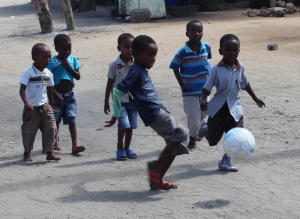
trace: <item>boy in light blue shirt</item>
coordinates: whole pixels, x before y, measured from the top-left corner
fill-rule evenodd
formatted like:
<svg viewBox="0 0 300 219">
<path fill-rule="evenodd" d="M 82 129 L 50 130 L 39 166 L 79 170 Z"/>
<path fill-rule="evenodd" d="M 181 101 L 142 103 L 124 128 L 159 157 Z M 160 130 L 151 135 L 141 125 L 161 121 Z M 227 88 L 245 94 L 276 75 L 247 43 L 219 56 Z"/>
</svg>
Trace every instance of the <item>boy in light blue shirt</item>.
<svg viewBox="0 0 300 219">
<path fill-rule="evenodd" d="M 54 39 L 55 48 L 59 55 L 52 57 L 49 64 L 47 68 L 53 73 L 54 83 L 54 113 L 56 121 L 57 129 L 59 131 L 59 124 L 63 118 L 63 124 L 68 124 L 71 137 L 72 141 L 72 154 L 77 154 L 85 150 L 84 146 L 78 144 L 77 139 L 76 119 L 77 111 L 77 105 L 74 91 L 73 89 L 75 85 L 74 82 L 74 78 L 78 81 L 81 77 L 79 70 L 80 66 L 77 58 L 71 54 L 71 40 L 69 36 L 64 34 L 58 34 Z M 61 150 L 58 134 L 54 150 Z"/>
<path fill-rule="evenodd" d="M 74 77 L 64 68 L 62 64 L 63 60 L 61 60 L 57 57 L 59 56 L 53 56 L 47 68 L 50 70 L 51 69 L 55 75 L 54 81 L 55 85 L 59 84 L 61 80 L 69 80 L 73 87 L 75 86 L 74 81 Z M 81 66 L 78 60 L 75 56 L 71 55 L 66 58 L 66 59 L 69 63 L 70 66 L 74 69 L 78 70 L 82 67 Z"/>
</svg>

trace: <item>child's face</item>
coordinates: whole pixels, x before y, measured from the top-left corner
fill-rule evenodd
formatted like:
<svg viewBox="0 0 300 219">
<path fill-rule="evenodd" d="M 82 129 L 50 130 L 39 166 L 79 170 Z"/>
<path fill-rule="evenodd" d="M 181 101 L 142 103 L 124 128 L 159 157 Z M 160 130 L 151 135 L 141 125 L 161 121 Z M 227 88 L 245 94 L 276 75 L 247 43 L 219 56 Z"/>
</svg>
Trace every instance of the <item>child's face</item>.
<svg viewBox="0 0 300 219">
<path fill-rule="evenodd" d="M 34 65 L 38 70 L 43 71 L 48 65 L 51 58 L 51 51 L 48 47 L 44 46 L 40 48 L 40 52 L 37 54 L 32 56 L 33 62 L 34 60 Z"/>
<path fill-rule="evenodd" d="M 202 38 L 203 34 L 203 27 L 201 23 L 195 22 L 197 23 L 192 23 L 187 32 L 186 31 L 186 36 L 188 37 L 190 41 L 197 43 L 199 43 Z"/>
<path fill-rule="evenodd" d="M 125 39 L 117 48 L 118 48 L 118 51 L 120 51 L 122 56 L 127 58 L 130 59 L 132 58 L 132 51 L 131 47 L 132 47 L 133 38 L 129 38 Z"/>
<path fill-rule="evenodd" d="M 71 41 L 67 41 L 67 42 L 62 43 L 55 47 L 55 48 L 58 53 L 58 57 L 61 59 L 67 59 L 68 57 L 71 53 Z"/>
<path fill-rule="evenodd" d="M 152 43 L 142 52 L 135 52 L 134 59 L 135 57 L 135 62 L 143 66 L 147 69 L 151 69 L 153 66 L 155 62 L 156 58 L 156 56 L 158 49 L 157 45 L 153 43 Z"/>
<path fill-rule="evenodd" d="M 225 42 L 224 43 L 221 49 L 219 49 L 219 54 L 223 56 L 223 60 L 228 64 L 230 65 L 234 65 L 236 61 L 240 51 L 240 45 L 239 41 L 235 40 L 229 40 Z"/>
</svg>

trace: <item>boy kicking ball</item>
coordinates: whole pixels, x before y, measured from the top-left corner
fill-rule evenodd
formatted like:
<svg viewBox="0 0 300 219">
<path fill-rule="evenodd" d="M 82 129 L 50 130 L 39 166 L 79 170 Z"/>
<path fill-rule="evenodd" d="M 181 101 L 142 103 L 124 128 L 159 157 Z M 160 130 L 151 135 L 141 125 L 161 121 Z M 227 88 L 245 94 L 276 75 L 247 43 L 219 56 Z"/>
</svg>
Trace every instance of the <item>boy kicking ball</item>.
<svg viewBox="0 0 300 219">
<path fill-rule="evenodd" d="M 167 145 L 163 150 L 158 160 L 153 161 L 148 163 L 148 168 L 150 180 L 150 188 L 153 190 L 167 190 L 177 188 L 177 186 L 171 182 L 163 181 L 162 179 L 174 160 L 176 155 L 188 153 L 187 149 L 180 143 L 186 141 L 188 136 L 188 130 L 184 127 L 166 111 L 165 107 L 161 104 L 156 91 L 147 70 L 152 68 L 155 62 L 158 48 L 154 40 L 150 36 L 142 35 L 134 38 L 132 45 L 132 53 L 134 57 L 134 62 L 131 66 L 128 73 L 125 77 L 113 90 L 113 108 L 114 114 L 105 127 L 112 126 L 120 116 L 121 108 L 121 99 L 126 93 L 130 92 L 134 99 L 140 116 L 146 126 L 149 126 L 165 139 Z"/>
<path fill-rule="evenodd" d="M 216 146 L 221 139 L 224 132 L 226 133 L 231 129 L 237 127 L 243 127 L 243 112 L 239 94 L 240 90 L 246 90 L 258 106 L 261 108 L 266 104 L 255 95 L 245 74 L 245 68 L 243 64 L 237 60 L 240 50 L 240 42 L 237 36 L 230 34 L 225 34 L 220 40 L 220 47 L 219 52 L 224 58 L 215 66 L 211 70 L 209 77 L 207 81 L 201 90 L 203 93 L 200 102 L 201 109 L 207 113 L 209 116 L 207 123 L 203 121 L 196 132 L 196 140 L 201 141 L 205 136 L 210 146 Z M 219 162 L 218 166 L 219 170 L 231 172 L 237 172 L 238 170 L 234 165 L 230 157 L 225 153 Z M 213 98 L 208 103 L 206 99 L 210 94 L 213 87 L 216 87 L 216 92 Z"/>
</svg>

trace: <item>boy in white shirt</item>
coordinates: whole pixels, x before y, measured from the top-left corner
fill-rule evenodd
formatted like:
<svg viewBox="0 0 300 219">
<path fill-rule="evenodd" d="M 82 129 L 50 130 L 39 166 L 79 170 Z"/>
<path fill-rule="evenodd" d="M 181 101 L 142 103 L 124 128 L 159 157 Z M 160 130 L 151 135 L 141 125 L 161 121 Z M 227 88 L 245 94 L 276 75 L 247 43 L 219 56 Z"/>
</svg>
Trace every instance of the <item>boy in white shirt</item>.
<svg viewBox="0 0 300 219">
<path fill-rule="evenodd" d="M 24 71 L 19 83 L 20 83 L 20 94 L 21 98 L 24 103 L 24 107 L 22 119 L 23 119 L 23 123 L 21 127 L 23 144 L 24 148 L 24 153 L 23 157 L 24 161 L 32 161 L 31 152 L 37 131 L 40 129 L 42 133 L 42 142 L 43 152 L 47 153 L 46 160 L 53 160 L 57 161 L 61 159 L 53 154 L 53 148 L 56 137 L 57 129 L 52 107 L 53 89 L 53 77 L 51 73 L 47 68 L 49 62 L 51 57 L 51 50 L 45 44 L 39 43 L 32 46 L 32 58 L 34 63 Z M 49 98 L 49 104 L 47 103 Z"/>
<path fill-rule="evenodd" d="M 243 112 L 239 94 L 240 90 L 246 90 L 247 92 L 258 106 L 262 108 L 265 104 L 262 100 L 257 97 L 252 89 L 248 80 L 245 74 L 245 68 L 243 64 L 237 60 L 240 50 L 240 42 L 237 36 L 230 34 L 225 34 L 220 40 L 220 47 L 219 52 L 223 57 L 221 61 L 211 69 L 211 71 L 207 81 L 201 90 L 203 94 L 202 93 L 200 104 L 201 109 L 207 113 L 209 117 L 207 122 L 203 121 L 196 132 L 196 140 L 201 141 L 205 136 L 210 146 L 216 146 L 221 139 L 224 133 L 226 133 L 231 129 L 237 127 L 243 127 Z M 219 161 L 218 166 L 219 170 L 223 171 L 234 172 L 238 171 L 230 157 L 225 153 Z M 208 103 L 206 99 L 210 94 L 213 87 L 216 87 L 216 93 Z"/>
<path fill-rule="evenodd" d="M 137 155 L 130 148 L 133 130 L 137 128 L 137 119 L 138 113 L 136 108 L 136 104 L 129 94 L 127 93 L 122 99 L 121 103 L 122 107 L 121 115 L 118 119 L 118 127 L 117 140 L 118 138 L 117 146 L 117 150 L 116 154 L 117 160 L 123 161 L 128 159 L 136 159 Z M 132 53 L 132 43 L 135 37 L 129 33 L 122 33 L 118 38 L 118 45 L 117 47 L 120 54 L 117 59 L 112 62 L 109 67 L 107 76 L 108 78 L 105 95 L 104 113 L 108 115 L 110 111 L 109 98 L 110 94 L 115 86 L 126 76 L 128 72 L 133 60 Z"/>
</svg>

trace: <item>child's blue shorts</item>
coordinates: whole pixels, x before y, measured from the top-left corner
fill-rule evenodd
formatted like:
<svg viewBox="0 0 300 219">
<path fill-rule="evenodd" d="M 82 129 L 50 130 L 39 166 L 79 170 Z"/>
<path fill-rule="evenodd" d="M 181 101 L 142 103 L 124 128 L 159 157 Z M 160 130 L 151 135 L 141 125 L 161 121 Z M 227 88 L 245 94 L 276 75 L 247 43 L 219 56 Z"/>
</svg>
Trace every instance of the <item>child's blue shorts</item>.
<svg viewBox="0 0 300 219">
<path fill-rule="evenodd" d="M 57 103 L 54 100 L 53 106 L 54 110 L 54 114 L 56 121 L 57 124 L 59 124 L 63 118 L 63 124 L 76 124 L 77 109 L 77 105 L 75 96 L 74 91 L 71 91 L 67 93 L 59 94 L 63 97 L 63 101 L 61 104 Z"/>
<path fill-rule="evenodd" d="M 121 103 L 122 109 L 120 117 L 118 119 L 118 128 L 121 129 L 136 129 L 137 127 L 137 112 L 136 105 L 134 101 L 130 101 L 129 103 Z"/>
</svg>

